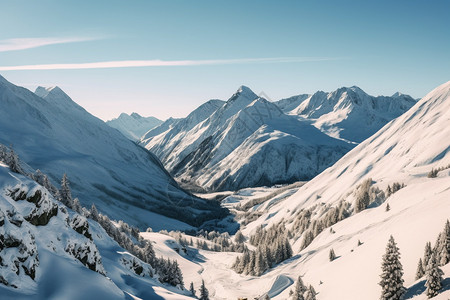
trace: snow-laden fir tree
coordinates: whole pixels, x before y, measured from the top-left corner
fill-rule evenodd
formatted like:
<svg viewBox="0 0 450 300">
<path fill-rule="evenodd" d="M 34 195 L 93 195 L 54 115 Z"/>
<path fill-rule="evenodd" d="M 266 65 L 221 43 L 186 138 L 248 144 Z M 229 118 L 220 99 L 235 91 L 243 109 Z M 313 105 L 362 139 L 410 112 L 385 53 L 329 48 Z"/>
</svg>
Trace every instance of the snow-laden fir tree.
<svg viewBox="0 0 450 300">
<path fill-rule="evenodd" d="M 99 220 L 99 214 L 97 209 L 95 205 L 96 204 L 92 204 L 91 208 L 90 209 L 90 218 L 93 219 L 93 220 L 98 222 Z"/>
<path fill-rule="evenodd" d="M 10 167 L 11 171 L 15 172 L 16 173 L 24 174 L 25 173 L 20 165 L 18 155 L 16 154 L 11 145 L 10 150 L 6 155 L 5 163 Z"/>
<path fill-rule="evenodd" d="M 420 257 L 417 268 L 416 273 L 415 279 L 417 280 L 423 277 L 425 273 L 425 271 L 423 267 L 423 263 L 421 258 Z"/>
<path fill-rule="evenodd" d="M 312 285 L 309 285 L 309 286 L 306 293 L 305 298 L 305 300 L 316 300 L 316 292 Z"/>
<path fill-rule="evenodd" d="M 304 293 L 305 293 L 307 289 L 303 282 L 303 281 L 301 278 L 301 276 L 299 276 L 296 282 L 295 289 L 293 293 L 292 298 L 294 300 L 304 300 Z"/>
<path fill-rule="evenodd" d="M 429 260 L 426 271 L 426 284 L 425 282 L 426 290 L 426 295 L 430 298 L 434 297 L 434 296 L 438 295 L 442 287 L 442 282 L 443 278 L 442 277 L 443 273 L 441 269 L 439 268 L 435 253 L 433 252 Z"/>
<path fill-rule="evenodd" d="M 239 230 L 235 235 L 235 242 L 239 244 L 244 242 L 245 240 L 245 238 L 241 231 Z"/>
<path fill-rule="evenodd" d="M 194 297 L 196 296 L 196 294 L 193 282 L 192 283 L 191 281 L 189 290 Z"/>
<path fill-rule="evenodd" d="M 336 259 L 336 256 L 333 248 L 331 248 L 329 254 L 329 260 L 332 261 Z"/>
<path fill-rule="evenodd" d="M 447 220 L 442 233 L 440 234 L 439 245 L 437 248 L 437 255 L 439 258 L 438 265 L 443 266 L 450 262 L 450 221 L 448 220 Z"/>
<path fill-rule="evenodd" d="M 404 281 L 402 277 L 403 277 L 403 269 L 402 265 L 400 261 L 400 255 L 399 250 L 394 239 L 392 235 L 391 235 L 387 245 L 385 254 L 384 254 L 382 260 L 382 274 L 380 275 L 381 279 L 379 283 L 382 289 L 380 300 L 394 300 L 401 299 L 402 295 L 405 293 L 405 289 L 403 285 Z"/>
<path fill-rule="evenodd" d="M 209 292 L 206 287 L 203 279 L 202 282 L 200 289 L 200 295 L 199 299 L 202 300 L 209 300 Z"/>
<path fill-rule="evenodd" d="M 70 208 L 74 207 L 73 206 L 73 201 L 71 191 L 69 185 L 69 181 L 65 172 L 64 174 L 61 181 L 61 187 L 59 193 L 59 200 L 64 204 Z"/>
<path fill-rule="evenodd" d="M 390 211 L 390 206 L 388 202 L 386 205 L 385 211 L 387 212 Z"/>
<path fill-rule="evenodd" d="M 428 263 L 432 255 L 432 251 L 431 242 L 427 242 L 425 246 L 424 252 L 423 263 L 423 269 L 426 270 L 428 265 Z"/>
</svg>

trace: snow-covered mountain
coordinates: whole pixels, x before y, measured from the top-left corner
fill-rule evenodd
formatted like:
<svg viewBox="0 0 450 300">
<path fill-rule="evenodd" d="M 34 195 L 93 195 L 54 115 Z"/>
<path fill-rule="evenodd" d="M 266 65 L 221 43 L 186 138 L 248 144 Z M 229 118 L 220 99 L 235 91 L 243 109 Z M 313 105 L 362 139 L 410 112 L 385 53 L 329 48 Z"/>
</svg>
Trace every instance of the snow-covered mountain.
<svg viewBox="0 0 450 300">
<path fill-rule="evenodd" d="M 242 86 L 227 102 L 209 101 L 190 114 L 187 118 L 179 121 L 158 135 L 152 134 L 145 136 L 140 140 L 144 146 L 158 156 L 169 171 L 181 182 L 208 190 L 235 190 L 243 187 L 259 185 L 271 185 L 275 183 L 292 181 L 311 178 L 332 164 L 351 148 L 350 144 L 327 136 L 315 128 L 307 121 L 301 120 L 296 116 L 289 116 L 283 113 L 277 105 L 255 95 L 249 88 Z"/>
<path fill-rule="evenodd" d="M 321 91 L 317 92 L 312 95 L 300 95 L 278 101 L 276 103 L 286 114 L 296 114 L 313 121 L 313 125 L 325 133 L 331 136 L 344 139 L 353 142 L 360 143 L 380 129 L 391 120 L 401 115 L 416 103 L 414 99 L 407 95 L 396 93 L 390 97 L 384 96 L 373 97 L 367 94 L 358 87 L 354 86 L 349 88 L 344 87 L 333 92 L 327 93 Z"/>
<path fill-rule="evenodd" d="M 134 141 L 138 140 L 148 131 L 162 124 L 162 121 L 154 117 L 143 117 L 134 112 L 130 115 L 123 113 L 117 118 L 105 122 L 110 126 L 117 129 L 130 139 Z"/>
<path fill-rule="evenodd" d="M 187 223 L 197 225 L 208 219 L 215 218 L 223 212 L 216 202 L 206 201 L 191 195 L 180 188 L 155 156 L 143 148 L 137 145 L 99 119 L 91 115 L 73 101 L 60 88 L 38 89 L 39 96 L 26 89 L 13 85 L 0 76 L 0 144 L 13 145 L 14 149 L 24 161 L 34 168 L 42 170 L 49 175 L 53 183 L 58 183 L 63 174 L 67 173 L 75 196 L 79 198 L 82 204 L 89 207 L 94 202 L 98 209 L 115 219 L 122 219 L 133 225 L 137 225 L 143 228 L 150 226 L 157 229 L 167 228 L 191 228 Z"/>
<path fill-rule="evenodd" d="M 6 165 L 0 162 L 0 299 L 91 299 L 119 299 L 123 300 L 138 299 L 192 299 L 186 291 L 160 282 L 156 270 L 120 247 L 105 231 L 98 223 L 74 212 L 55 200 L 48 190 L 26 177 L 10 171 Z"/>
<path fill-rule="evenodd" d="M 267 271 L 260 277 L 238 274 L 230 269 L 237 255 L 233 253 L 206 254 L 205 263 L 201 264 L 202 276 L 208 278 L 207 283 L 216 299 L 227 299 L 239 297 L 258 297 L 269 291 L 271 299 L 288 299 L 290 290 L 294 289 L 293 282 L 301 275 L 304 282 L 312 284 L 317 292 L 317 299 L 377 299 L 381 296 L 380 280 L 382 257 L 391 234 L 394 238 L 400 250 L 404 273 L 404 285 L 408 288 L 405 299 L 427 299 L 425 292 L 425 277 L 415 278 L 419 258 L 423 257 L 426 242 L 435 243 L 450 216 L 450 105 L 450 81 L 432 91 L 403 115 L 389 123 L 368 139 L 353 149 L 332 166 L 304 185 L 291 190 L 281 189 L 278 193 L 272 189 L 264 193 L 263 189 L 248 189 L 224 199 L 227 206 L 236 210 L 241 219 L 243 235 L 248 238 L 260 228 L 269 228 L 273 225 L 283 226 L 288 230 L 293 251 L 293 257 Z M 435 299 L 448 299 L 450 295 L 450 262 L 441 268 L 445 273 L 443 282 L 444 287 Z M 332 248 L 337 257 L 330 262 L 329 255 Z"/>
</svg>

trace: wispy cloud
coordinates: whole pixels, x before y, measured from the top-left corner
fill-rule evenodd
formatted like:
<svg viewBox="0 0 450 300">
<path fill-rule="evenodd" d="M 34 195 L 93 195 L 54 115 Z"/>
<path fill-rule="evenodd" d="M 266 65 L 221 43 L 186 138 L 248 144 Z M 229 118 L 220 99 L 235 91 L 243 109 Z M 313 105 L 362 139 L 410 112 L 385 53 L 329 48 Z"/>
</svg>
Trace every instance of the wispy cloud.
<svg viewBox="0 0 450 300">
<path fill-rule="evenodd" d="M 88 41 L 95 40 L 98 38 L 88 37 L 80 37 L 58 38 L 50 38 L 17 38 L 0 40 L 0 52 L 14 51 L 35 48 L 49 45 L 70 43 Z"/>
<path fill-rule="evenodd" d="M 145 67 L 158 67 L 181 66 L 191 66 L 214 65 L 241 64 L 279 63 L 289 63 L 308 62 L 321 61 L 338 60 L 342 58 L 320 57 L 280 57 L 276 58 L 256 58 L 234 59 L 202 60 L 132 60 L 114 61 L 102 62 L 80 63 L 52 64 L 23 65 L 19 66 L 0 66 L 0 71 L 10 71 L 33 70 L 59 70 L 82 69 L 93 69 L 116 68 Z"/>
</svg>

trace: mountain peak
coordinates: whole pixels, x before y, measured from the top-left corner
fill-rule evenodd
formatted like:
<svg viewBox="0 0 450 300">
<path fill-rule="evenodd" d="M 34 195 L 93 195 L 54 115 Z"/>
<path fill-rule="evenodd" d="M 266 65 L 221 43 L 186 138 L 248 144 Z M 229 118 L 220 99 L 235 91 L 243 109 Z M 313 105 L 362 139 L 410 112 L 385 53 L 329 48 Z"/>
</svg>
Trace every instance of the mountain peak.
<svg viewBox="0 0 450 300">
<path fill-rule="evenodd" d="M 132 112 L 130 116 L 135 119 L 141 119 L 142 117 L 142 116 L 135 112 Z"/>
<path fill-rule="evenodd" d="M 42 98 L 46 98 L 50 97 L 54 98 L 69 97 L 62 89 L 57 86 L 49 87 L 38 86 L 35 91 L 35 94 Z"/>
<path fill-rule="evenodd" d="M 238 89 L 228 101 L 232 101 L 231 102 L 241 96 L 251 100 L 253 100 L 257 98 L 257 96 L 249 87 L 242 85 L 238 88 Z"/>
</svg>

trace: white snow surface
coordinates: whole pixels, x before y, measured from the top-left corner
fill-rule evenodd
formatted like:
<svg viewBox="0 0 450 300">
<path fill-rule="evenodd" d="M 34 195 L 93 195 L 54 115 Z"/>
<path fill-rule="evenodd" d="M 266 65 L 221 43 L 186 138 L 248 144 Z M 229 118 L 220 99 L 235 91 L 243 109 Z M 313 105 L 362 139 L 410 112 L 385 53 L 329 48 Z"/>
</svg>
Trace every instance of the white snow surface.
<svg viewBox="0 0 450 300">
<path fill-rule="evenodd" d="M 171 224 L 172 229 L 192 228 L 185 223 L 169 218 L 157 215 L 149 211 L 158 207 L 165 208 L 165 214 L 174 213 L 178 210 L 181 217 L 187 210 L 192 220 L 200 212 L 209 212 L 210 204 L 183 191 L 177 184 L 155 156 L 134 143 L 99 119 L 91 115 L 76 103 L 59 88 L 38 89 L 37 93 L 40 97 L 26 89 L 13 85 L 0 76 L 0 143 L 13 146 L 21 159 L 35 169 L 39 169 L 48 174 L 53 183 L 58 186 L 63 174 L 67 173 L 74 197 L 78 197 L 84 206 L 90 207 L 93 202 L 100 211 L 117 220 L 122 219 L 145 230 L 149 226 L 157 230 L 162 229 L 161 219 L 165 225 Z"/>
<path fill-rule="evenodd" d="M 204 118 L 195 122 L 187 122 L 190 118 L 180 121 L 161 134 L 145 136 L 141 141 L 144 146 L 158 156 L 166 167 L 179 181 L 197 186 L 207 191 L 220 190 L 234 190 L 248 186 L 269 185 L 280 182 L 286 182 L 311 178 L 330 165 L 354 146 L 350 144 L 327 136 L 299 117 L 286 115 L 274 104 L 255 95 L 249 88 L 242 86 L 229 100 L 220 106 L 216 106 L 207 114 L 203 114 Z M 204 110 L 202 106 L 191 114 Z"/>
<path fill-rule="evenodd" d="M 304 185 L 297 188 L 293 195 L 285 191 L 276 195 L 262 204 L 258 204 L 253 210 L 261 212 L 261 217 L 241 228 L 247 238 L 260 226 L 269 226 L 284 220 L 289 228 L 296 211 L 308 208 L 318 203 L 334 205 L 343 199 L 353 204 L 355 187 L 370 176 L 375 186 L 384 189 L 395 181 L 407 185 L 386 199 L 392 209 L 385 211 L 386 203 L 366 209 L 343 220 L 332 226 L 334 234 L 328 228 L 318 235 L 308 247 L 300 251 L 301 237 L 291 242 L 295 256 L 258 277 L 237 274 L 230 268 L 238 254 L 214 252 L 200 250 L 190 255 L 183 256 L 170 249 L 170 237 L 162 236 L 163 241 L 156 239 L 156 233 L 147 234 L 160 245 L 154 247 L 160 252 L 178 259 L 185 276 L 185 282 L 193 282 L 197 288 L 204 279 L 212 299 L 236 299 L 240 297 L 259 297 L 276 290 L 271 299 L 288 299 L 289 291 L 294 285 L 281 284 L 287 277 L 294 282 L 300 274 L 306 284 L 312 284 L 318 293 L 317 299 L 379 299 L 381 290 L 379 285 L 382 259 L 389 236 L 393 235 L 400 249 L 405 285 L 408 289 L 405 299 L 426 299 L 424 292 L 424 278 L 415 281 L 417 262 L 422 257 L 426 241 L 435 242 L 437 236 L 443 229 L 446 220 L 450 218 L 450 169 L 441 170 L 436 178 L 428 178 L 427 174 L 433 168 L 444 167 L 450 164 L 450 81 L 433 90 L 406 113 L 385 126 L 373 136 L 348 153 L 335 164 Z M 266 196 L 277 190 L 273 188 L 250 188 L 228 196 L 224 201 L 228 207 Z M 450 263 L 441 268 L 444 272 L 444 290 L 433 299 L 450 299 Z M 338 258 L 330 262 L 328 256 L 332 247 Z M 358 239 L 363 243 L 358 246 Z"/>
<path fill-rule="evenodd" d="M 281 100 L 275 103 L 285 112 L 289 114 L 296 114 L 313 121 L 314 126 L 331 136 L 357 143 L 364 141 L 391 120 L 401 115 L 416 103 L 414 99 L 407 95 L 396 93 L 390 97 L 384 96 L 373 97 L 367 94 L 360 88 L 354 86 L 349 88 L 344 87 L 330 93 L 326 93 L 321 91 L 317 92 L 312 95 L 301 95 Z"/>
<path fill-rule="evenodd" d="M 105 122 L 110 126 L 117 129 L 128 138 L 134 141 L 139 140 L 145 133 L 154 128 L 162 124 L 162 121 L 154 117 L 143 117 L 137 113 L 134 112 L 129 115 L 125 113 L 120 114 L 119 118 L 115 118 Z"/>
<path fill-rule="evenodd" d="M 45 300 L 65 299 L 69 300 L 82 299 L 90 300 L 107 299 L 193 299 L 186 296 L 187 292 L 161 284 L 158 280 L 148 276 L 144 277 L 137 275 L 121 263 L 121 258 L 133 257 L 117 245 L 96 222 L 89 220 L 89 229 L 92 235 L 94 243 L 68 226 L 68 220 L 75 216 L 75 212 L 58 209 L 57 215 L 52 217 L 47 225 L 35 226 L 23 219 L 34 204 L 23 200 L 16 201 L 9 196 L 9 191 L 14 188 L 19 188 L 31 197 L 36 191 L 41 191 L 44 199 L 53 204 L 60 203 L 54 200 L 47 190 L 24 176 L 11 172 L 4 164 L 0 168 L 0 215 L 4 215 L 4 223 L 0 228 L 0 234 L 18 237 L 38 259 L 35 281 L 26 275 L 23 269 L 19 267 L 18 276 L 11 259 L 20 256 L 23 251 L 23 246 L 4 248 L 0 253 L 4 263 L 0 267 L 0 275 L 7 279 L 10 285 L 6 286 L 0 283 L 0 298 L 10 300 L 22 299 Z M 80 244 L 88 243 L 93 250 L 98 249 L 106 275 L 102 275 L 87 268 L 73 256 L 64 250 L 69 243 Z M 15 212 L 14 219 L 21 218 L 22 222 L 20 226 L 11 223 L 11 212 Z M 17 288 L 11 287 L 13 283 Z M 25 264 L 30 261 L 29 257 Z"/>
</svg>

